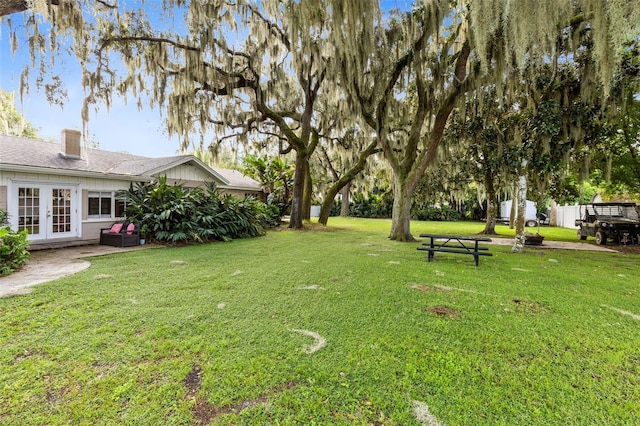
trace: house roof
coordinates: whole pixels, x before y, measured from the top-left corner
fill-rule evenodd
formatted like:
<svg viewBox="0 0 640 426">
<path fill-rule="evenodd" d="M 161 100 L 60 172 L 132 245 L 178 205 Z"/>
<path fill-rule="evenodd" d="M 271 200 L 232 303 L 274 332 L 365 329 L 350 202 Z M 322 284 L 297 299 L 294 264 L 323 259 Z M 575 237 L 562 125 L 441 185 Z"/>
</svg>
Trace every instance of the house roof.
<svg viewBox="0 0 640 426">
<path fill-rule="evenodd" d="M 236 170 L 230 169 L 221 169 L 217 168 L 219 169 L 215 169 L 217 173 L 221 175 L 228 183 L 228 188 L 236 188 L 238 189 L 245 188 L 257 185 L 256 190 L 262 190 L 262 186 L 258 182 L 251 178 L 244 175 L 240 172 Z"/>
<path fill-rule="evenodd" d="M 214 181 L 222 188 L 260 191 L 262 188 L 258 182 L 234 170 L 215 168 L 209 167 L 196 157 L 191 155 L 183 155 L 167 157 L 153 158 L 96 149 L 88 149 L 84 151 L 81 159 L 67 157 L 62 153 L 60 144 L 19 137 L 0 135 L 0 169 L 37 172 L 65 175 L 104 177 L 127 180 L 135 179 L 144 181 L 149 180 L 172 168 L 185 164 L 193 165 L 211 176 Z"/>
</svg>

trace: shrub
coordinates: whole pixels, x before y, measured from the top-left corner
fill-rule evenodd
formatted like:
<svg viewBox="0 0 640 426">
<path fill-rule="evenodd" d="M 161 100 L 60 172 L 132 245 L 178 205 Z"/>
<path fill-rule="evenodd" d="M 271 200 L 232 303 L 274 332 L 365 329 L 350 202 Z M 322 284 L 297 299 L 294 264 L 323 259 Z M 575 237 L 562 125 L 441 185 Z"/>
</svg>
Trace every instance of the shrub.
<svg viewBox="0 0 640 426">
<path fill-rule="evenodd" d="M 387 193 L 377 194 L 370 191 L 366 197 L 362 194 L 358 193 L 354 196 L 350 206 L 350 216 L 354 217 L 373 218 L 390 218 L 392 214 L 393 202 L 393 197 L 391 193 Z"/>
<path fill-rule="evenodd" d="M 460 219 L 460 213 L 457 211 L 447 206 L 438 207 L 432 206 L 426 206 L 421 208 L 414 208 L 411 214 L 413 219 L 417 220 L 430 221 L 456 221 Z"/>
<path fill-rule="evenodd" d="M 263 212 L 266 222 L 269 227 L 276 227 L 281 225 L 281 210 L 276 205 L 270 204 L 266 204 L 262 203 Z"/>
<path fill-rule="evenodd" d="M 261 157 L 249 155 L 244 158 L 245 165 L 244 174 L 260 182 L 267 193 L 267 204 L 275 206 L 280 214 L 287 214 L 290 212 L 292 197 L 292 186 L 295 168 L 292 164 L 289 164 L 287 160 L 281 157 L 268 158 L 266 155 Z"/>
<path fill-rule="evenodd" d="M 15 232 L 11 231 L 7 219 L 7 213 L 0 210 L 0 276 L 7 275 L 24 265 L 29 259 L 29 252 L 26 250 L 29 244 L 27 240 L 28 234 L 26 230 Z"/>
<path fill-rule="evenodd" d="M 168 185 L 165 178 L 160 178 L 158 182 L 134 185 L 129 190 L 118 194 L 127 200 L 126 212 L 128 220 L 139 223 L 141 227 L 141 234 L 145 239 L 168 242 L 204 242 L 216 240 L 227 241 L 236 238 L 251 237 L 263 235 L 267 227 L 279 221 L 279 211 L 253 198 L 241 200 L 230 195 L 221 195 L 212 183 L 205 190 L 200 188 L 186 188 L 181 185 Z"/>
<path fill-rule="evenodd" d="M 341 201 L 335 200 L 334 200 L 331 207 L 330 214 L 328 214 L 332 217 L 335 217 L 340 216 L 341 212 Z"/>
</svg>

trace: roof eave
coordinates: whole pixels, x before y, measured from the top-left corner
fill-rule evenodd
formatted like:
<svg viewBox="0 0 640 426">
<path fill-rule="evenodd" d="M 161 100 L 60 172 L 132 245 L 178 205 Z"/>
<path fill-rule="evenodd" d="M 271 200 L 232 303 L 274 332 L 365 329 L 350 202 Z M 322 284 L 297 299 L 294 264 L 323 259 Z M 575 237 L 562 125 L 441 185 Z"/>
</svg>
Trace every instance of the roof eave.
<svg viewBox="0 0 640 426">
<path fill-rule="evenodd" d="M 4 164 L 0 164 L 0 171 L 18 172 L 46 174 L 61 176 L 96 178 L 131 181 L 149 181 L 153 180 L 153 177 L 148 175 L 131 175 L 115 174 L 78 170 L 50 168 L 43 167 L 22 165 Z"/>
<path fill-rule="evenodd" d="M 254 191 L 258 192 L 262 192 L 263 188 L 262 187 L 258 188 L 250 188 L 246 186 L 225 185 L 217 185 L 217 188 L 221 189 L 232 190 Z"/>
</svg>

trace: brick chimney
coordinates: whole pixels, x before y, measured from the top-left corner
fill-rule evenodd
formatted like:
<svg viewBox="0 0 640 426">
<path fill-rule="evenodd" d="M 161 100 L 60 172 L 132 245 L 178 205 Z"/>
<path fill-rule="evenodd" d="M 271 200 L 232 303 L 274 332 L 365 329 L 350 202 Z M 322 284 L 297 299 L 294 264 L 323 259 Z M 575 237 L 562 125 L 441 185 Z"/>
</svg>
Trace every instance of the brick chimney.
<svg viewBox="0 0 640 426">
<path fill-rule="evenodd" d="M 81 132 L 77 130 L 67 129 L 63 129 L 61 132 L 61 146 L 62 150 L 61 154 L 66 158 L 71 159 L 81 159 Z"/>
</svg>

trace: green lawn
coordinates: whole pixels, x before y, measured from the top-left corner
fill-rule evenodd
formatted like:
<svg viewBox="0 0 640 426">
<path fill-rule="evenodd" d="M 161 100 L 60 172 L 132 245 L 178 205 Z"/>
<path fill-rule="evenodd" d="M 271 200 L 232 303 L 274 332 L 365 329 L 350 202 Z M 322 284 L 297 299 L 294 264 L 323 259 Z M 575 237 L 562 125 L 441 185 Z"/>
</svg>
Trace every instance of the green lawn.
<svg viewBox="0 0 640 426">
<path fill-rule="evenodd" d="M 152 249 L 94 258 L 88 271 L 36 287 L 30 295 L 0 299 L 0 423 L 13 425 L 102 424 L 160 425 L 217 424 L 428 424 L 429 415 L 446 425 L 640 425 L 640 292 L 638 255 L 596 252 L 529 249 L 523 254 L 511 254 L 509 246 L 491 246 L 492 257 L 482 257 L 477 268 L 471 256 L 439 255 L 429 264 L 416 244 L 387 241 L 390 221 L 330 219 L 330 228 L 296 232 L 283 229 L 260 238 L 197 246 Z M 483 224 L 417 222 L 411 225 L 415 236 L 422 232 L 470 234 L 480 231 Z M 541 229 L 542 234 L 576 242 L 573 231 Z"/>
</svg>

